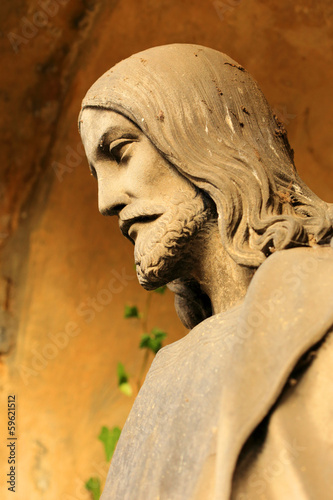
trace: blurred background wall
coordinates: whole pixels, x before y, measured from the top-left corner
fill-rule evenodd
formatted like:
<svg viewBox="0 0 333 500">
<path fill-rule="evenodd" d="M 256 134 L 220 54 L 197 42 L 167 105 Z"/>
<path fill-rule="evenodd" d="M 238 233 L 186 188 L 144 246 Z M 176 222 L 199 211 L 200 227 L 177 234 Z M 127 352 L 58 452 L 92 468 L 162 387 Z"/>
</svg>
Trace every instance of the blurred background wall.
<svg viewBox="0 0 333 500">
<path fill-rule="evenodd" d="M 0 498 L 14 498 L 6 487 L 4 478 L 8 471 L 6 443 L 7 433 L 7 395 L 15 393 L 17 400 L 17 500 L 83 500 L 91 498 L 83 486 L 88 477 L 98 475 L 104 480 L 107 469 L 102 446 L 97 437 L 101 426 L 122 426 L 134 399 L 121 394 L 117 388 L 116 365 L 121 360 L 131 375 L 139 372 L 144 352 L 138 350 L 140 323 L 138 319 L 124 320 L 123 313 L 125 304 L 145 307 L 147 295 L 136 282 L 133 266 L 133 248 L 121 235 L 116 220 L 100 217 L 97 208 L 96 183 L 90 176 L 77 131 L 77 117 L 84 94 L 97 77 L 122 58 L 152 46 L 175 42 L 189 42 L 209 46 L 226 53 L 243 65 L 259 82 L 271 105 L 288 130 L 300 174 L 313 190 L 327 201 L 333 202 L 332 79 L 333 5 L 331 0 L 220 0 L 7 0 L 0 5 L 0 47 L 1 55 L 0 96 L 1 103 L 0 224 L 0 357 L 1 392 L 0 407 Z M 148 327 L 157 326 L 168 332 L 168 343 L 186 334 L 173 310 L 173 297 L 168 291 L 165 296 L 152 295 Z"/>
</svg>

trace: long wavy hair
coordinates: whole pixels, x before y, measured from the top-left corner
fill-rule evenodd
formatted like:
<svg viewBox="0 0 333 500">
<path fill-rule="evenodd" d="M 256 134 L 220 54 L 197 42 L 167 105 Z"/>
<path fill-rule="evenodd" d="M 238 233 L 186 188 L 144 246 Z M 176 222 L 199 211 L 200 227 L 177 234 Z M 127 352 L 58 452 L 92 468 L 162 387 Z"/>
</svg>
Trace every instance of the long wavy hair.
<svg viewBox="0 0 333 500">
<path fill-rule="evenodd" d="M 89 90 L 83 101 L 82 107 L 97 107 L 115 111 L 125 116 L 138 126 L 167 160 L 183 175 L 213 200 L 217 209 L 220 235 L 224 247 L 237 264 L 256 268 L 274 251 L 297 246 L 310 246 L 316 243 L 327 243 L 333 235 L 333 205 L 326 203 L 314 194 L 300 178 L 295 168 L 293 156 L 284 127 L 276 118 L 257 84 L 244 68 L 227 56 L 215 50 L 191 44 L 174 44 L 152 48 L 134 55 L 118 64 L 104 74 Z"/>
</svg>

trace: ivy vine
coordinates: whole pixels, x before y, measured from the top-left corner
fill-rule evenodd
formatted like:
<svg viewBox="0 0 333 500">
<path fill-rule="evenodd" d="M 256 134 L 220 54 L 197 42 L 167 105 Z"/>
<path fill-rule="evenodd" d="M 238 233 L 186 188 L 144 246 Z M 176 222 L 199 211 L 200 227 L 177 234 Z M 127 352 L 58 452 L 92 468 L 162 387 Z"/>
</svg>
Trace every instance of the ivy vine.
<svg viewBox="0 0 333 500">
<path fill-rule="evenodd" d="M 134 305 L 125 305 L 124 314 L 124 319 L 140 319 L 140 327 L 141 333 L 138 348 L 144 350 L 144 354 L 141 366 L 138 374 L 135 378 L 130 376 L 122 362 L 118 362 L 116 372 L 119 392 L 128 397 L 132 396 L 134 391 L 133 384 L 138 393 L 142 385 L 144 375 L 146 371 L 151 353 L 154 355 L 161 349 L 163 341 L 167 337 L 167 333 L 159 328 L 155 326 L 148 332 L 148 320 L 153 293 L 164 295 L 167 288 L 163 286 L 147 294 L 147 298 L 143 312 L 140 313 L 138 307 Z M 121 433 L 121 428 L 117 426 L 110 428 L 103 426 L 100 431 L 98 438 L 103 444 L 106 461 L 109 462 L 112 457 Z M 90 477 L 85 484 L 86 489 L 90 492 L 92 500 L 99 500 L 101 495 L 102 486 L 100 477 Z"/>
</svg>

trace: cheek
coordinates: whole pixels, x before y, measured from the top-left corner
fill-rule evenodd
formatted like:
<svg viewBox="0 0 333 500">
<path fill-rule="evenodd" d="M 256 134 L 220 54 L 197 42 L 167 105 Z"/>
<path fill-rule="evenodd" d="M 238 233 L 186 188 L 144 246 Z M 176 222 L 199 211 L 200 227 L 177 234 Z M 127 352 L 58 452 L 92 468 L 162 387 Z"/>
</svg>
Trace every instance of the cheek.
<svg viewBox="0 0 333 500">
<path fill-rule="evenodd" d="M 180 191 L 192 193 L 195 192 L 195 187 L 184 177 L 178 172 L 176 168 L 171 165 L 163 159 L 162 162 L 160 157 L 155 159 L 154 165 L 151 171 L 151 181 L 157 185 L 163 191 L 167 193 L 173 193 L 176 191 Z"/>
<path fill-rule="evenodd" d="M 129 163 L 126 175 L 126 179 L 127 187 L 131 189 L 136 196 L 149 199 L 155 198 L 164 199 L 173 199 L 175 194 L 181 192 L 187 192 L 189 195 L 195 193 L 195 187 L 186 179 L 171 165 L 162 157 L 156 149 L 146 145 L 142 145 L 140 149 L 138 148 Z"/>
<path fill-rule="evenodd" d="M 127 183 L 135 190 L 150 197 L 159 193 L 161 194 L 175 188 L 180 182 L 168 166 L 164 164 L 160 157 L 155 157 L 151 155 L 148 157 L 142 156 L 133 163 L 126 173 Z"/>
</svg>

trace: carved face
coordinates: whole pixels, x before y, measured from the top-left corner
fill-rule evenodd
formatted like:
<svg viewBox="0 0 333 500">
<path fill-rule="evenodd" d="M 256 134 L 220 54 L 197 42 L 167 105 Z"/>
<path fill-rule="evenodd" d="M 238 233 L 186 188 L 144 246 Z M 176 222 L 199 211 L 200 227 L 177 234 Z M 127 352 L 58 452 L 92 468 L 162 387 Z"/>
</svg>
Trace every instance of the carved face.
<svg viewBox="0 0 333 500">
<path fill-rule="evenodd" d="M 138 127 L 124 116 L 109 110 L 94 108 L 85 108 L 82 114 L 81 135 L 92 174 L 98 179 L 99 211 L 105 215 L 118 215 L 121 232 L 135 244 L 135 260 L 139 282 L 147 289 L 153 289 L 180 277 L 180 260 L 187 253 L 189 241 L 203 226 L 210 216 L 201 193 L 167 161 Z"/>
</svg>

